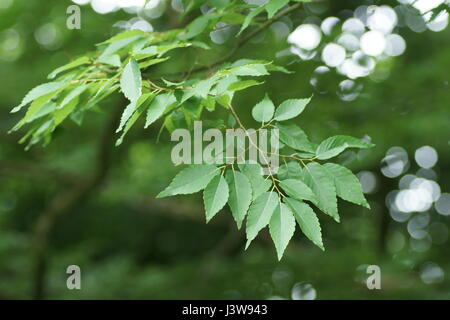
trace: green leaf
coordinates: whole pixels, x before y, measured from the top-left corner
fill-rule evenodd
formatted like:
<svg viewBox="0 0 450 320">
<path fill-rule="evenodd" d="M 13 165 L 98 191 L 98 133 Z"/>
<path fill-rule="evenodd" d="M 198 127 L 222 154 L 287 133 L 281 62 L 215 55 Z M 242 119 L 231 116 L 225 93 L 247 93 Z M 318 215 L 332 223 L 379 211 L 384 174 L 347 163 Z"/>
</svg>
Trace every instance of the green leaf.
<svg viewBox="0 0 450 320">
<path fill-rule="evenodd" d="M 371 208 L 364 196 L 359 179 L 348 169 L 344 167 L 337 164 L 331 163 L 327 163 L 323 165 L 330 175 L 333 177 L 337 195 L 341 198 L 352 203 L 365 207 L 369 209 Z"/>
<path fill-rule="evenodd" d="M 99 58 L 99 60 L 98 61 L 105 64 L 108 64 L 115 67 L 120 68 L 122 63 L 121 62 L 120 56 L 117 54 L 111 54 L 113 55 L 109 55 Z"/>
<path fill-rule="evenodd" d="M 237 171 L 233 170 L 227 172 L 226 177 L 229 187 L 229 196 L 228 203 L 232 213 L 233 217 L 236 222 L 238 229 L 240 229 L 243 221 L 247 213 L 249 207 L 252 201 L 252 192 L 251 183 L 245 175 Z"/>
<path fill-rule="evenodd" d="M 171 57 L 163 57 L 165 58 L 160 58 L 150 59 L 143 62 L 139 63 L 139 68 L 141 69 L 145 69 L 153 65 L 161 63 L 169 59 Z"/>
<path fill-rule="evenodd" d="M 135 30 L 128 30 L 117 34 L 105 41 L 98 44 L 96 45 L 101 45 L 108 44 L 116 42 L 133 37 L 136 39 L 136 37 L 144 37 L 149 35 L 149 34 L 143 31 L 138 29 L 133 29 Z"/>
<path fill-rule="evenodd" d="M 266 67 L 268 71 L 272 71 L 281 72 L 287 74 L 291 74 L 295 72 L 291 71 L 290 71 L 284 67 L 271 64 L 270 65 L 266 65 L 268 66 Z"/>
<path fill-rule="evenodd" d="M 289 179 L 300 179 L 301 177 L 301 169 L 300 164 L 296 161 L 290 161 L 280 166 L 277 172 L 277 175 L 278 179 L 284 180 Z"/>
<path fill-rule="evenodd" d="M 293 214 L 290 208 L 283 203 L 279 203 L 274 212 L 270 221 L 269 226 L 269 231 L 274 243 L 277 252 L 278 260 L 282 260 L 281 259 L 286 248 L 295 231 L 295 219 Z"/>
<path fill-rule="evenodd" d="M 201 16 L 193 21 L 186 27 L 186 32 L 181 35 L 178 37 L 182 40 L 187 40 L 195 37 L 199 35 L 205 30 L 209 23 L 211 18 L 211 16 L 207 14 Z"/>
<path fill-rule="evenodd" d="M 164 55 L 166 53 L 174 49 L 186 47 L 188 47 L 192 44 L 188 43 L 182 43 L 174 42 L 174 43 L 166 45 L 160 45 L 157 47 L 158 53 L 158 57 L 160 57 Z"/>
<path fill-rule="evenodd" d="M 157 96 L 156 96 L 150 105 L 148 110 L 147 115 L 145 126 L 145 128 L 146 128 L 162 116 L 167 108 L 168 108 L 177 101 L 176 100 L 176 99 L 173 93 L 173 92 L 169 93 L 161 94 Z"/>
<path fill-rule="evenodd" d="M 211 78 L 204 80 L 198 82 L 192 90 L 194 91 L 195 95 L 197 95 L 203 98 L 207 98 L 212 86 L 215 84 L 216 80 L 216 78 L 212 77 Z"/>
<path fill-rule="evenodd" d="M 274 16 L 276 12 L 290 2 L 288 1 L 290 0 L 271 0 L 266 3 L 265 8 L 268 13 L 268 18 L 270 19 Z"/>
<path fill-rule="evenodd" d="M 168 187 L 159 194 L 158 194 L 157 198 L 167 197 L 179 194 L 190 194 L 195 193 L 205 188 L 208 184 L 214 177 L 220 173 L 220 170 L 216 167 L 212 165 L 200 164 L 202 165 L 192 165 L 186 168 L 177 174 L 173 180 Z"/>
<path fill-rule="evenodd" d="M 34 88 L 26 94 L 26 95 L 23 99 L 20 105 L 17 106 L 11 110 L 11 113 L 14 113 L 20 111 L 22 107 L 23 107 L 34 100 L 49 93 L 54 92 L 62 88 L 66 83 L 64 82 L 51 82 L 43 84 L 42 84 Z"/>
<path fill-rule="evenodd" d="M 249 12 L 249 13 L 246 17 L 238 34 L 236 35 L 238 36 L 248 27 L 254 18 L 258 15 L 264 10 L 264 6 L 259 6 Z"/>
<path fill-rule="evenodd" d="M 207 223 L 224 207 L 228 200 L 229 194 L 229 190 L 228 185 L 225 179 L 222 175 L 217 175 L 211 180 L 205 189 L 203 195 L 206 217 L 206 221 Z"/>
<path fill-rule="evenodd" d="M 277 123 L 277 127 L 279 130 L 279 137 L 281 142 L 292 148 L 296 150 L 311 152 L 315 152 L 315 148 L 309 140 L 306 134 L 297 126 L 293 124 L 283 124 Z"/>
<path fill-rule="evenodd" d="M 291 198 L 285 198 L 286 204 L 293 210 L 294 216 L 298 223 L 302 231 L 308 239 L 312 241 L 316 245 L 323 250 L 324 249 L 321 232 L 321 228 L 320 223 L 316 215 L 310 206 L 305 203 L 299 201 Z"/>
<path fill-rule="evenodd" d="M 80 84 L 82 85 L 78 85 L 64 97 L 63 101 L 59 104 L 57 108 L 59 109 L 64 108 L 64 106 L 70 102 L 75 98 L 82 94 L 88 87 L 88 85 L 86 84 Z"/>
<path fill-rule="evenodd" d="M 116 40 L 110 43 L 109 44 L 99 57 L 97 61 L 104 63 L 109 63 L 109 60 L 110 62 L 112 56 L 119 56 L 115 54 L 115 53 L 127 46 L 139 38 L 138 36 L 127 37 L 129 38 L 120 39 Z"/>
<path fill-rule="evenodd" d="M 300 113 L 302 113 L 308 103 L 310 102 L 311 98 L 306 98 L 308 99 L 290 99 L 283 102 L 277 109 L 275 113 L 275 120 L 279 121 L 283 121 L 297 117 Z"/>
<path fill-rule="evenodd" d="M 67 64 L 60 67 L 51 72 L 48 76 L 48 79 L 53 79 L 59 74 L 62 72 L 75 68 L 81 65 L 89 63 L 89 58 L 85 56 L 83 56 L 81 57 L 76 59 Z"/>
<path fill-rule="evenodd" d="M 322 160 L 328 159 L 333 157 L 339 154 L 348 148 L 369 148 L 374 146 L 374 144 L 349 136 L 342 135 L 338 135 L 328 138 L 321 142 L 316 151 L 316 155 L 317 159 Z"/>
<path fill-rule="evenodd" d="M 137 101 L 131 101 L 129 105 L 127 106 L 122 114 L 119 126 L 116 131 L 116 133 L 120 132 L 124 128 L 128 121 L 132 116 L 139 106 L 151 96 L 154 94 L 150 93 L 146 93 L 148 94 L 141 95 Z"/>
<path fill-rule="evenodd" d="M 52 92 L 50 93 L 42 96 L 36 99 L 32 102 L 25 115 L 22 121 L 25 122 L 30 122 L 36 119 L 35 114 L 36 114 L 46 105 L 51 102 L 52 99 L 56 93 Z"/>
<path fill-rule="evenodd" d="M 121 89 L 127 99 L 131 101 L 136 101 L 141 96 L 142 88 L 142 81 L 141 74 L 138 63 L 132 58 L 125 67 L 122 73 L 120 80 Z"/>
<path fill-rule="evenodd" d="M 261 229 L 268 225 L 277 206 L 279 202 L 279 199 L 277 194 L 273 192 L 265 192 L 254 201 L 250 207 L 247 220 L 246 227 L 247 241 L 245 249 L 247 249 L 250 244 L 257 235 Z"/>
<path fill-rule="evenodd" d="M 252 115 L 255 120 L 259 122 L 265 123 L 270 121 L 272 118 L 274 114 L 275 107 L 273 103 L 270 99 L 268 95 L 266 95 L 262 101 L 261 101 L 253 107 L 252 111 Z"/>
<path fill-rule="evenodd" d="M 238 164 L 240 171 L 247 177 L 251 184 L 252 190 L 252 200 L 257 199 L 261 194 L 265 192 L 269 189 L 271 185 L 271 181 L 269 179 L 265 179 L 262 173 L 262 168 L 259 164 L 255 163 L 246 163 L 244 164 Z"/>
<path fill-rule="evenodd" d="M 255 80 L 242 80 L 244 81 L 240 81 L 232 83 L 228 88 L 229 91 L 238 91 L 246 89 L 250 87 L 259 85 L 263 83 L 264 82 L 259 82 Z"/>
<path fill-rule="evenodd" d="M 78 104 L 79 100 L 79 97 L 77 97 L 73 99 L 67 104 L 62 108 L 57 108 L 54 112 L 53 114 L 54 118 L 54 125 L 57 126 L 65 120 L 74 110 Z"/>
<path fill-rule="evenodd" d="M 213 91 L 213 93 L 217 94 L 218 95 L 226 93 L 228 93 L 228 88 L 231 84 L 239 81 L 239 79 L 237 76 L 233 75 L 228 75 L 226 76 L 225 76 L 218 81 Z"/>
<path fill-rule="evenodd" d="M 192 41 L 192 45 L 195 47 L 200 48 L 205 50 L 209 50 L 212 48 L 209 45 L 204 42 L 200 41 Z"/>
<path fill-rule="evenodd" d="M 152 99 L 155 95 L 152 93 L 147 93 L 142 95 L 139 99 L 137 103 L 136 109 L 128 121 L 127 121 L 121 136 L 120 137 L 116 142 L 116 146 L 117 146 L 121 145 L 125 136 L 138 119 L 143 113 L 147 107 L 146 105 L 147 101 Z"/>
<path fill-rule="evenodd" d="M 29 123 L 46 115 L 54 111 L 57 107 L 55 103 L 51 101 L 45 101 L 48 99 L 43 99 L 44 97 L 42 97 L 37 99 L 33 102 L 28 110 L 24 120 Z M 32 113 L 31 114 L 28 112 L 32 111 Z M 38 101 L 42 99 L 44 101 Z"/>
<path fill-rule="evenodd" d="M 296 179 L 287 179 L 280 182 L 280 187 L 291 197 L 298 200 L 308 200 L 314 202 L 312 203 L 317 203 L 317 198 L 313 192 L 305 183 L 300 180 Z"/>
<path fill-rule="evenodd" d="M 136 51 L 134 56 L 136 60 L 138 60 L 154 56 L 158 54 L 158 46 L 152 45 L 144 48 L 140 48 L 140 49 Z"/>
<path fill-rule="evenodd" d="M 340 221 L 338 213 L 337 205 L 336 192 L 333 179 L 329 175 L 325 168 L 319 164 L 314 162 L 310 162 L 302 171 L 302 179 L 305 184 L 310 187 L 310 188 L 315 195 L 317 199 L 317 203 L 314 203 L 320 210 L 334 218 L 334 220 L 338 222 Z"/>
<path fill-rule="evenodd" d="M 264 64 L 260 63 L 249 63 L 251 64 L 247 64 L 240 66 L 235 67 L 229 70 L 233 75 L 238 76 L 254 76 L 254 77 L 267 75 L 269 74 Z"/>
</svg>

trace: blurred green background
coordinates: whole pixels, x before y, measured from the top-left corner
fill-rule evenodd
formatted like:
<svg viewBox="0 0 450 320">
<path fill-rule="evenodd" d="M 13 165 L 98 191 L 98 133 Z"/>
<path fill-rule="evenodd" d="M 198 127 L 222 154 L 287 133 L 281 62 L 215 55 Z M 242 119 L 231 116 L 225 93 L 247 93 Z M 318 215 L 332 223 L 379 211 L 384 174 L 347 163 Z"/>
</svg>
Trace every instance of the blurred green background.
<svg viewBox="0 0 450 320">
<path fill-rule="evenodd" d="M 123 103 L 119 94 L 102 104 L 102 112 L 87 114 L 81 127 L 69 121 L 56 132 L 50 146 L 37 146 L 26 152 L 18 142 L 20 135 L 6 133 L 21 116 L 8 113 L 31 88 L 43 82 L 49 72 L 119 31 L 115 23 L 136 18 L 136 13 L 123 10 L 101 13 L 105 5 L 99 0 L 93 9 L 89 4 L 81 6 L 82 30 L 68 30 L 66 9 L 72 1 L 0 0 L 0 299 L 313 299 L 450 299 L 450 254 L 448 237 L 450 224 L 450 27 L 435 31 L 416 28 L 411 19 L 395 30 L 406 40 L 406 50 L 400 56 L 380 58 L 369 76 L 350 80 L 331 68 L 322 73 L 320 56 L 307 61 L 290 54 L 286 36 L 302 23 L 319 23 L 331 15 L 345 21 L 359 7 L 370 4 L 399 6 L 409 1 L 334 1 L 308 6 L 286 18 L 240 50 L 236 57 L 273 59 L 296 72 L 289 75 L 279 74 L 269 77 L 264 85 L 237 96 L 235 104 L 244 120 L 252 126 L 249 111 L 267 90 L 274 101 L 314 94 L 314 99 L 298 122 L 315 142 L 335 134 L 370 137 L 377 147 L 363 152 L 346 152 L 337 160 L 358 173 L 372 211 L 339 201 L 342 223 L 337 224 L 324 215 L 320 215 L 326 251 L 322 253 L 297 230 L 280 263 L 267 231 L 262 232 L 248 250 L 244 251 L 244 233 L 237 230 L 227 208 L 206 226 L 200 195 L 182 196 L 171 199 L 155 199 L 155 195 L 167 185 L 178 169 L 170 161 L 171 144 L 167 133 L 156 143 L 157 129 L 133 129 L 121 147 L 104 148 L 104 131 L 111 113 L 108 109 Z M 142 16 L 158 32 L 181 23 L 175 10 L 178 1 L 162 1 L 166 6 Z M 366 265 L 380 265 L 382 276 L 382 290 L 368 290 L 366 286 Z M 66 267 L 77 264 L 82 269 L 82 290 L 67 290 Z M 233 45 L 233 37 L 225 36 L 216 47 L 225 51 Z M 41 257 L 36 255 L 36 243 L 45 243 Z M 52 217 L 56 207 L 68 204 L 64 211 Z M 187 53 L 181 63 L 195 59 Z M 37 225 L 50 226 L 43 234 Z"/>
</svg>

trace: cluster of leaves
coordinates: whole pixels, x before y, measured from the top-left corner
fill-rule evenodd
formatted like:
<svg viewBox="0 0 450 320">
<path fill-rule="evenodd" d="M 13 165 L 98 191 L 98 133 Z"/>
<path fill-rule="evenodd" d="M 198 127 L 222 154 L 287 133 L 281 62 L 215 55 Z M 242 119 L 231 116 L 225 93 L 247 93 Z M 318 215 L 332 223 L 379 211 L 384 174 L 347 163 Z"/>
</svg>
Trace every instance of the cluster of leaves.
<svg viewBox="0 0 450 320">
<path fill-rule="evenodd" d="M 265 12 L 267 13 L 267 18 L 271 19 L 279 12 L 290 3 L 303 3 L 312 2 L 312 0 L 270 0 L 261 5 L 249 4 L 245 3 L 242 1 L 220 0 L 181 0 L 184 7 L 184 14 L 187 14 L 204 6 L 211 8 L 211 12 L 223 12 L 227 12 L 225 15 L 226 19 L 221 19 L 221 22 L 241 26 L 240 30 L 238 34 L 242 33 L 246 29 L 251 25 L 259 25 L 255 20 L 257 16 Z M 220 17 L 216 14 L 211 15 L 205 15 L 199 19 L 193 21 L 188 27 L 187 34 L 200 34 L 210 25 L 216 26 L 215 25 Z M 233 12 L 230 14 L 230 8 Z"/>
<path fill-rule="evenodd" d="M 162 84 L 156 84 L 149 79 L 143 79 L 141 70 L 165 61 L 169 58 L 164 56 L 167 52 L 176 48 L 189 46 L 193 44 L 176 39 L 169 43 L 165 42 L 156 44 L 159 39 L 158 34 L 149 34 L 134 30 L 120 34 L 105 42 L 106 49 L 96 58 L 85 56 L 57 69 L 50 74 L 48 78 L 53 79 L 58 76 L 54 81 L 39 85 L 30 91 L 12 112 L 19 112 L 25 105 L 30 104 L 25 116 L 13 127 L 12 132 L 28 125 L 28 132 L 20 142 L 29 141 L 28 147 L 39 142 L 48 143 L 55 128 L 68 117 L 80 125 L 87 110 L 99 110 L 98 103 L 120 88 L 130 103 L 125 108 L 117 131 L 122 133 L 116 144 L 121 144 L 124 136 L 136 122 L 142 114 L 146 113 L 145 129 L 159 118 L 164 117 L 163 127 L 171 131 L 180 127 L 191 127 L 193 121 L 200 119 L 204 109 L 213 112 L 217 104 L 227 108 L 231 101 L 235 92 L 264 83 L 247 77 L 259 77 L 267 75 L 272 71 L 289 72 L 283 68 L 266 61 L 248 60 L 240 60 L 233 63 L 225 63 L 219 70 L 203 79 L 193 78 L 175 83 L 161 78 Z M 121 64 L 122 54 L 126 64 Z"/>
<path fill-rule="evenodd" d="M 319 163 L 318 160 L 327 160 L 338 155 L 348 148 L 358 148 L 362 149 L 372 147 L 371 143 L 349 136 L 333 136 L 317 144 L 312 143 L 300 127 L 287 121 L 297 117 L 304 109 L 311 99 L 290 99 L 283 102 L 276 109 L 271 99 L 267 96 L 252 108 L 252 115 L 255 120 L 262 123 L 262 127 L 273 126 L 279 130 L 279 138 L 282 144 L 281 150 L 287 150 L 288 154 L 278 154 L 285 161 L 276 174 L 270 172 L 264 176 L 261 164 L 248 162 L 238 163 L 236 168 L 232 163 L 220 166 L 209 164 L 201 164 L 188 166 L 177 175 L 166 189 L 157 196 L 164 197 L 182 194 L 189 194 L 203 191 L 206 219 L 208 223 L 227 203 L 239 230 L 246 217 L 247 248 L 261 230 L 268 226 L 280 260 L 294 233 L 297 221 L 305 237 L 324 250 L 319 220 L 310 205 L 313 205 L 336 221 L 340 221 L 337 205 L 337 197 L 364 207 L 370 208 L 363 194 L 359 180 L 349 169 L 334 163 Z"/>
<path fill-rule="evenodd" d="M 97 45 L 97 50 L 76 59 L 50 73 L 48 77 L 51 81 L 38 86 L 29 92 L 22 101 L 12 112 L 17 112 L 31 103 L 25 115 L 11 131 L 16 131 L 25 126 L 29 129 L 20 142 L 29 141 L 27 148 L 38 143 L 48 144 L 55 129 L 68 118 L 80 125 L 87 110 L 98 111 L 100 102 L 120 88 L 130 102 L 124 112 L 118 132 L 123 132 L 117 143 L 122 142 L 124 136 L 141 114 L 148 110 L 146 127 L 166 113 L 171 115 L 165 118 L 164 125 L 167 129 L 171 130 L 182 125 L 189 127 L 190 123 L 201 115 L 203 108 L 213 112 L 216 102 L 226 107 L 230 102 L 234 91 L 241 90 L 260 83 L 254 80 L 240 81 L 242 76 L 258 76 L 267 75 L 269 70 L 287 71 L 282 68 L 276 67 L 265 61 L 242 60 L 235 63 L 224 62 L 216 72 L 205 79 L 192 77 L 176 83 L 160 78 L 163 84 L 155 84 L 149 79 L 142 79 L 141 74 L 165 62 L 171 58 L 169 54 L 172 50 L 191 47 L 207 50 L 211 49 L 208 35 L 219 22 L 231 25 L 242 25 L 241 31 L 248 27 L 252 21 L 262 10 L 266 10 L 270 18 L 290 1 L 269 1 L 263 6 L 250 5 L 239 1 L 219 0 L 190 0 L 182 2 L 185 8 L 183 15 L 187 15 L 205 5 L 210 8 L 207 14 L 200 15 L 182 29 L 148 33 L 137 30 L 123 32 Z M 178 110 L 183 103 L 183 110 Z M 214 86 L 216 91 L 211 91 Z"/>
<path fill-rule="evenodd" d="M 120 89 L 128 101 L 124 109 L 116 132 L 119 136 L 116 144 L 120 145 L 128 131 L 145 115 L 145 128 L 161 120 L 161 130 L 166 129 L 170 132 L 178 128 L 192 128 L 194 121 L 204 118 L 204 111 L 212 112 L 219 106 L 230 112 L 238 123 L 242 124 L 232 106 L 235 92 L 263 83 L 260 79 L 275 71 L 289 73 L 286 69 L 268 61 L 244 59 L 233 62 L 221 61 L 199 71 L 187 70 L 184 76 L 170 81 L 161 76 L 154 76 L 154 68 L 168 63 L 174 50 L 212 50 L 208 35 L 219 22 L 241 26 L 239 34 L 251 25 L 264 26 L 253 19 L 263 12 L 267 12 L 268 23 L 290 2 L 285 0 L 272 0 L 261 6 L 245 4 L 239 1 L 217 0 L 183 0 L 186 15 L 206 5 L 212 9 L 206 14 L 200 15 L 182 29 L 148 33 L 137 30 L 123 32 L 97 45 L 97 50 L 87 54 L 51 72 L 48 77 L 50 81 L 33 88 L 11 112 L 18 112 L 29 105 L 24 116 L 11 130 L 28 129 L 20 143 L 28 141 L 27 148 L 38 143 L 49 144 L 54 130 L 69 118 L 80 126 L 87 111 L 101 111 L 99 104 L 106 98 Z M 228 203 L 239 229 L 246 217 L 247 247 L 262 229 L 268 225 L 280 259 L 293 234 L 297 220 L 303 233 L 319 247 L 323 248 L 320 225 L 311 204 L 338 221 L 337 196 L 348 201 L 368 207 L 357 178 L 346 168 L 331 163 L 319 164 L 318 161 L 330 159 L 348 148 L 369 148 L 371 143 L 347 136 L 333 136 L 317 145 L 311 142 L 303 131 L 296 124 L 284 122 L 299 116 L 311 99 L 293 99 L 283 102 L 277 109 L 267 96 L 251 110 L 254 119 L 262 123 L 262 127 L 272 126 L 278 128 L 279 137 L 284 149 L 291 152 L 286 155 L 280 155 L 284 162 L 277 174 L 271 172 L 264 177 L 261 165 L 254 163 L 239 163 L 237 167 L 227 165 L 220 167 L 209 164 L 190 166 L 179 173 L 167 189 L 161 193 L 159 197 L 192 193 L 203 190 L 207 222 Z M 221 118 L 214 127 L 222 127 Z"/>
</svg>

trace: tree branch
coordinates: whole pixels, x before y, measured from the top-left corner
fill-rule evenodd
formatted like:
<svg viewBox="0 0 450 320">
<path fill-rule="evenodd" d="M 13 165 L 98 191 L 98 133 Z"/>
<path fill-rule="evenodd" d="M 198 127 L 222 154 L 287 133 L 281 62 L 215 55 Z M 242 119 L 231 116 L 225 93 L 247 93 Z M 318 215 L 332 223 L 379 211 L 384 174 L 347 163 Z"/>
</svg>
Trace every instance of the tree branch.
<svg viewBox="0 0 450 320">
<path fill-rule="evenodd" d="M 111 165 L 111 150 L 114 145 L 115 133 L 122 111 L 123 101 L 121 98 L 120 106 L 115 109 L 110 121 L 106 126 L 105 130 L 99 140 L 96 158 L 97 162 L 95 166 L 95 170 L 90 179 L 82 182 L 75 183 L 73 188 L 64 191 L 57 195 L 48 207 L 39 217 L 33 235 L 33 278 L 33 299 L 43 299 L 45 296 L 45 285 L 47 269 L 47 256 L 48 238 L 55 223 L 59 217 L 68 212 L 100 185 L 103 181 Z"/>
<path fill-rule="evenodd" d="M 194 69 L 189 71 L 189 75 L 190 74 L 207 71 L 225 62 L 229 59 L 236 54 L 237 51 L 253 38 L 260 33 L 269 27 L 274 23 L 279 20 L 283 17 L 298 9 L 302 6 L 303 2 L 299 2 L 281 11 L 270 19 L 269 19 L 260 26 L 240 39 L 236 45 L 232 48 L 230 52 L 223 57 L 216 61 L 211 64 Z M 165 75 L 168 76 L 174 76 L 182 74 L 187 71 L 183 72 L 179 72 Z"/>
</svg>

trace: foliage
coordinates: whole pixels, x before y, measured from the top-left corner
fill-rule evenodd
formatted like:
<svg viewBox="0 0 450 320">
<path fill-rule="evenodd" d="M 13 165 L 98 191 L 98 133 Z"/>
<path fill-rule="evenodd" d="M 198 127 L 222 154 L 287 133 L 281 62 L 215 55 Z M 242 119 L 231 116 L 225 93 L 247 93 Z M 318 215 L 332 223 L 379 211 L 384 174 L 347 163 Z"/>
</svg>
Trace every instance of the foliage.
<svg viewBox="0 0 450 320">
<path fill-rule="evenodd" d="M 120 33 L 97 45 L 97 50 L 76 59 L 48 74 L 51 81 L 33 88 L 12 112 L 18 112 L 29 105 L 24 117 L 13 127 L 12 132 L 26 126 L 27 132 L 19 142 L 27 142 L 27 148 L 38 143 L 48 144 L 56 128 L 69 118 L 80 125 L 88 112 L 101 110 L 99 104 L 119 89 L 128 101 L 123 111 L 116 133 L 120 135 L 115 144 L 120 145 L 127 133 L 142 115 L 146 114 L 145 129 L 161 118 L 162 128 L 172 133 L 177 128 L 192 128 L 194 121 L 206 118 L 220 108 L 229 112 L 241 129 L 245 129 L 233 105 L 233 98 L 236 93 L 264 83 L 262 79 L 274 72 L 289 73 L 286 68 L 265 60 L 241 59 L 234 61 L 230 55 L 205 67 L 164 75 L 154 71 L 157 66 L 170 64 L 179 50 L 212 50 L 212 45 L 204 35 L 212 31 L 219 21 L 241 26 L 240 34 L 254 24 L 254 29 L 237 42 L 236 50 L 255 33 L 270 25 L 275 20 L 300 7 L 302 0 L 283 10 L 289 1 L 269 1 L 263 6 L 253 6 L 233 1 L 184 1 L 185 15 L 195 12 L 206 3 L 215 10 L 197 17 L 183 28 L 151 33 L 133 30 Z M 254 120 L 261 123 L 261 128 L 277 128 L 286 154 L 278 154 L 284 162 L 277 173 L 269 171 L 264 176 L 261 165 L 254 163 L 241 163 L 237 167 L 227 164 L 219 166 L 208 164 L 193 165 L 181 171 L 158 197 L 195 193 L 202 189 L 207 223 L 228 203 L 239 229 L 246 217 L 247 247 L 262 229 L 268 226 L 280 259 L 295 230 L 295 220 L 308 239 L 323 249 L 320 223 L 310 203 L 339 223 L 337 197 L 362 206 L 368 207 L 357 178 L 346 168 L 334 163 L 319 163 L 318 161 L 331 159 L 350 147 L 364 149 L 374 146 L 370 142 L 343 135 L 333 136 L 317 144 L 311 142 L 302 129 L 291 121 L 303 112 L 312 98 L 284 100 L 277 108 L 267 94 L 251 111 Z M 255 18 L 265 10 L 269 19 L 262 23 L 255 22 Z M 215 127 L 223 128 L 224 124 L 218 120 Z"/>
</svg>

